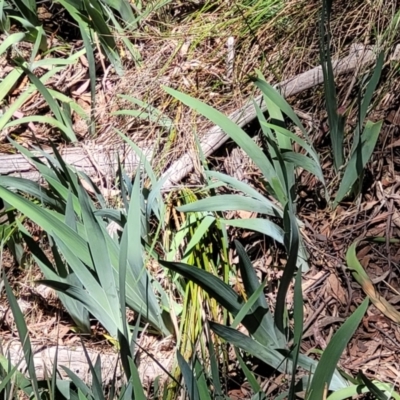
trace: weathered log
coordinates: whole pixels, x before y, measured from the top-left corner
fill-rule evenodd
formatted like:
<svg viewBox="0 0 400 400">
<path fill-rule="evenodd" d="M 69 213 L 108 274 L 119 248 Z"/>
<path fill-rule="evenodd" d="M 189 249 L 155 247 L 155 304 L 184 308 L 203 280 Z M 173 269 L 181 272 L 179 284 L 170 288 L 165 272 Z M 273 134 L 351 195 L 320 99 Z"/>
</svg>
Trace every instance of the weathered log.
<svg viewBox="0 0 400 400">
<path fill-rule="evenodd" d="M 118 167 L 117 155 L 122 160 L 128 173 L 135 171 L 139 163 L 139 157 L 127 146 L 118 145 L 112 146 L 108 146 L 93 144 L 79 144 L 75 147 L 70 147 L 58 149 L 65 162 L 75 168 L 84 172 L 91 177 L 107 177 L 111 179 L 115 179 L 115 173 Z M 24 156 L 20 154 L 2 154 L 0 157 L 0 175 L 7 175 L 18 176 L 37 181 L 39 180 L 40 176 L 29 160 Z M 148 157 L 151 153 L 151 149 L 142 149 L 143 153 Z M 42 160 L 45 160 L 36 152 L 32 152 Z M 52 154 L 51 149 L 47 153 Z"/>
<path fill-rule="evenodd" d="M 91 383 L 91 375 L 88 362 L 82 345 L 74 346 L 59 346 L 51 345 L 47 346 L 37 345 L 32 345 L 34 366 L 37 379 L 42 380 L 52 376 L 53 366 L 57 354 L 57 369 L 61 377 L 68 380 L 68 375 L 62 367 L 66 367 L 72 371 L 81 379 L 85 382 Z M 174 351 L 157 353 L 157 362 L 147 355 L 139 350 L 138 363 L 138 371 L 142 384 L 146 386 L 151 385 L 158 376 L 162 382 L 168 377 L 159 364 L 167 371 L 170 371 L 173 360 Z M 93 366 L 100 355 L 102 370 L 102 380 L 103 384 L 108 384 L 112 382 L 114 378 L 120 382 L 124 377 L 118 355 L 115 353 L 104 353 L 88 348 L 86 350 Z M 10 360 L 11 364 L 18 367 L 19 372 L 26 373 L 27 369 L 22 345 L 17 341 L 2 345 L 4 359 L 2 361 Z M 0 354 L 0 364 L 2 362 Z"/>
</svg>

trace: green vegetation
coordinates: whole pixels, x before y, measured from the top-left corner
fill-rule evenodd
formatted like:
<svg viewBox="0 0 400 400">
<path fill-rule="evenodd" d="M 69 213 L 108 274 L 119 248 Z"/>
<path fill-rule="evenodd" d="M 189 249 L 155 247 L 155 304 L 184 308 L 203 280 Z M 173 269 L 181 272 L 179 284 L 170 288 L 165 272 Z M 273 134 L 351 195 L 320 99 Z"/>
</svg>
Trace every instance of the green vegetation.
<svg viewBox="0 0 400 400">
<path fill-rule="evenodd" d="M 227 32 L 238 41 L 237 61 L 246 59 L 245 48 L 251 41 L 260 42 L 265 25 L 279 37 L 287 30 L 294 36 L 298 7 L 275 1 L 242 1 L 224 9 L 223 2 L 176 4 L 170 1 L 149 2 L 68 0 L 40 3 L 33 0 L 0 1 L 1 55 L 14 66 L 0 80 L 0 99 L 5 107 L 0 116 L 0 128 L 8 137 L 7 151 L 21 153 L 38 172 L 38 181 L 11 175 L 0 176 L 0 197 L 5 205 L 1 231 L 0 299 L 12 310 L 14 336 L 18 336 L 21 350 L 17 357 L 0 341 L 0 398 L 71 399 L 233 399 L 236 386 L 245 399 L 345 399 L 362 394 L 379 399 L 400 399 L 398 382 L 365 371 L 362 365 L 349 371 L 340 361 L 352 341 L 371 303 L 391 321 L 400 324 L 400 314 L 378 291 L 355 252 L 361 241 L 386 244 L 386 250 L 399 242 L 389 237 L 351 237 L 346 242 L 346 267 L 364 291 L 361 299 L 348 295 L 348 312 L 330 333 L 328 343 L 321 349 L 305 340 L 312 321 L 306 320 L 305 272 L 317 270 L 307 248 L 305 224 L 299 204 L 303 173 L 322 191 L 326 218 L 341 214 L 343 207 L 362 200 L 365 172 L 379 143 L 383 120 L 372 115 L 377 98 L 384 96 L 382 79 L 396 78 L 385 66 L 400 11 L 385 16 L 385 31 L 375 33 L 375 65 L 368 71 L 357 71 L 352 103 L 340 101 L 341 92 L 334 79 L 331 54 L 337 35 L 332 1 L 316 2 L 308 18 L 318 29 L 319 56 L 324 78 L 323 94 L 330 146 L 320 147 L 312 130 L 305 126 L 294 107 L 267 81 L 282 75 L 280 59 L 269 69 L 264 53 L 248 60 L 257 76 L 247 79 L 217 75 L 203 80 L 213 89 L 221 87 L 221 94 L 212 96 L 203 86 L 193 56 L 216 31 Z M 180 54 L 182 82 L 176 85 L 161 76 L 175 64 L 170 53 L 154 79 L 162 90 L 154 94 L 114 93 L 119 108 L 108 109 L 113 133 L 141 161 L 133 175 L 128 172 L 122 152 L 117 154 L 115 175 L 96 178 L 65 162 L 57 144 L 79 145 L 80 139 L 75 131 L 77 120 L 83 121 L 91 139 L 103 140 L 98 103 L 109 71 L 123 80 L 131 62 L 140 70 L 146 69 L 145 48 L 139 42 L 153 35 L 175 41 L 176 47 L 166 52 Z M 22 311 L 17 273 L 23 272 L 27 280 L 54 289 L 65 313 L 61 318 L 81 341 L 85 372 L 64 366 L 56 349 L 50 369 L 39 374 L 30 324 L 36 322 Z M 258 174 L 250 183 L 213 169 L 202 153 L 197 136 L 199 121 L 193 112 L 221 128 L 246 156 Z M 182 138 L 182 109 L 186 114 L 192 138 L 202 163 L 203 183 L 194 189 L 188 185 L 165 194 L 161 174 L 174 158 L 170 153 Z M 228 104 L 227 87 L 237 100 L 239 93 L 261 92 L 267 112 L 254 101 L 261 145 L 217 107 Z M 116 355 L 112 376 L 104 370 L 104 358 L 90 358 L 91 337 L 102 338 Z M 59 90 L 54 78 L 80 64 L 86 65 L 85 85 L 79 79 L 71 92 Z M 132 135 L 129 117 L 152 132 L 154 160 L 150 160 Z M 267 261 L 261 275 L 250 245 L 261 237 L 275 263 Z M 45 112 L 21 116 L 20 111 L 34 95 L 45 104 Z M 203 31 L 189 42 L 183 36 L 174 38 L 172 25 L 175 18 L 190 33 Z M 142 355 L 160 371 L 145 382 Z M 204 69 L 223 63 L 218 57 L 220 43 L 204 62 Z M 160 347 L 170 339 L 170 363 L 163 365 Z M 45 10 L 57 17 L 60 33 L 52 32 Z M 29 144 L 17 132 L 30 124 L 31 134 Z M 79 96 L 86 92 L 89 107 L 82 106 Z M 143 343 L 150 338 L 158 343 L 152 350 Z M 74 36 L 70 43 L 64 36 L 68 26 Z M 21 53 L 23 45 L 28 47 L 28 56 Z M 24 81 L 24 91 L 15 90 Z M 6 265 L 6 253 L 13 265 Z M 315 102 L 323 98 L 317 92 Z"/>
</svg>

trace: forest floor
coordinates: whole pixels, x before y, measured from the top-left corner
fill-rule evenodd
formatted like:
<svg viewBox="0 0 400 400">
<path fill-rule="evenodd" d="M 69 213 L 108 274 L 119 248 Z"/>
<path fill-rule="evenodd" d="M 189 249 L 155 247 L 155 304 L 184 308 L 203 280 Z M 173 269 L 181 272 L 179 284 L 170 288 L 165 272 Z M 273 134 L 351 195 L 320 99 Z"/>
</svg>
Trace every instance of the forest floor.
<svg viewBox="0 0 400 400">
<path fill-rule="evenodd" d="M 202 8 L 194 2 L 189 5 L 173 5 L 145 20 L 132 38 L 141 56 L 140 60 L 125 60 L 126 73 L 121 78 L 97 55 L 98 66 L 96 92 L 96 134 L 91 136 L 85 123 L 78 114 L 74 114 L 74 129 L 80 142 L 94 141 L 107 146 L 120 140 L 115 128 L 121 131 L 141 146 L 154 145 L 153 163 L 161 173 L 188 149 L 195 146 L 195 133 L 201 136 L 212 124 L 163 92 L 162 85 L 177 89 L 203 101 L 227 115 L 241 107 L 248 99 L 257 94 L 250 78 L 258 68 L 270 84 L 276 84 L 319 65 L 319 1 L 294 0 L 287 2 L 272 2 L 263 13 L 255 7 L 228 6 L 228 2 L 218 2 L 213 6 Z M 302 170 L 298 177 L 298 215 L 305 225 L 303 233 L 310 258 L 310 271 L 305 275 L 303 284 L 305 328 L 302 345 L 303 354 L 325 348 L 333 333 L 364 299 L 365 294 L 344 267 L 346 251 L 355 240 L 372 236 L 400 237 L 400 80 L 397 63 L 389 59 L 400 39 L 397 27 L 400 7 L 396 1 L 370 2 L 360 0 L 351 2 L 337 1 L 334 6 L 332 25 L 332 57 L 339 58 L 347 55 L 351 44 L 378 45 L 388 53 L 382 76 L 368 120 L 384 120 L 378 143 L 366 171 L 361 195 L 356 199 L 348 199 L 333 210 L 321 199 L 320 186 L 313 176 Z M 368 377 L 392 383 L 400 388 L 400 331 L 399 327 L 372 305 L 341 359 L 340 366 L 353 375 L 361 368 Z M 32 338 L 70 345 L 79 340 L 57 300 L 35 288 L 32 282 L 41 276 L 33 265 L 19 269 L 5 251 L 2 261 L 21 297 L 36 303 L 26 316 Z M 388 242 L 380 244 L 361 245 L 357 256 L 381 295 L 395 306 L 400 305 L 400 247 Z M 324 175 L 332 190 L 338 185 L 333 179 L 333 166 L 329 151 L 329 138 L 322 86 L 317 86 L 288 100 L 310 132 L 315 147 L 324 161 Z M 49 82 L 49 86 L 71 97 L 87 112 L 91 107 L 91 100 L 87 59 L 83 55 L 79 61 Z M 32 144 L 48 145 L 50 140 L 61 146 L 67 145 L 60 134 L 43 123 L 9 128 L 2 135 L 0 146 L 1 153 L 13 153 L 13 149 L 6 139 L 6 134 L 28 147 Z M 367 71 L 357 71 L 357 76 L 345 75 L 337 79 L 339 105 L 348 116 L 347 129 L 349 133 L 356 126 L 358 94 Z M 280 255 L 267 242 L 260 240 L 254 257 L 260 279 L 278 280 L 280 272 L 276 267 L 276 259 Z M 156 108 L 173 122 L 174 129 L 167 129 L 166 124 L 138 113 L 136 118 L 114 114 L 118 110 L 132 108 L 132 103 L 120 95 L 130 96 Z M 37 92 L 19 110 L 22 116 L 48 114 L 48 107 Z M 234 147 L 229 141 L 210 161 L 221 172 L 229 172 L 229 165 L 225 161 Z M 93 348 L 102 351 L 112 350 L 112 344 L 105 339 L 101 330 L 88 343 Z M 256 183 L 259 172 L 249 163 L 245 166 L 242 179 Z M 12 322 L 3 317 L 2 332 L 12 338 L 15 334 Z M 18 97 L 28 82 L 24 82 L 7 95 L 9 103 Z M 280 377 L 269 383 L 267 395 L 279 391 Z M 53 20 L 52 10 L 42 10 L 44 19 Z M 65 22 L 59 26 L 59 35 L 70 28 Z M 195 186 L 199 182 L 195 175 L 185 181 Z M 12 67 L 3 59 L 0 73 Z M 258 238 L 240 233 L 249 243 Z M 240 383 L 232 389 L 231 398 L 240 390 Z M 229 60 L 232 47 L 234 51 L 233 65 Z M 149 340 L 149 352 L 157 346 Z M 257 133 L 257 127 L 251 126 L 251 134 Z"/>
</svg>

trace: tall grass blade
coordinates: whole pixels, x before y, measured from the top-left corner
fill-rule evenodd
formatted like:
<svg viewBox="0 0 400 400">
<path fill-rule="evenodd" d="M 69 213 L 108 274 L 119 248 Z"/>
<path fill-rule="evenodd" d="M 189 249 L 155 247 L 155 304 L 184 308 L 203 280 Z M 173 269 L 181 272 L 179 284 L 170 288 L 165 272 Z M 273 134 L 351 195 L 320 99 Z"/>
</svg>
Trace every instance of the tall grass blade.
<svg viewBox="0 0 400 400">
<path fill-rule="evenodd" d="M 235 354 L 241 368 L 246 377 L 246 378 L 252 389 L 254 393 L 261 393 L 261 387 L 256 378 L 253 372 L 249 369 L 241 356 L 239 351 L 237 347 L 235 347 Z"/>
<path fill-rule="evenodd" d="M 34 0 L 13 0 L 13 2 L 17 7 L 19 11 L 26 21 L 28 23 L 33 26 L 37 26 L 41 25 L 37 15 L 36 1 Z"/>
<path fill-rule="evenodd" d="M 8 300 L 17 328 L 19 338 L 23 348 L 24 356 L 29 374 L 34 393 L 37 399 L 39 399 L 40 395 L 37 377 L 34 362 L 34 355 L 33 350 L 29 336 L 29 334 L 25 320 L 16 299 L 8 282 L 7 278 L 3 273 L 3 281 L 7 296 Z"/>
<path fill-rule="evenodd" d="M 293 337 L 292 360 L 293 360 L 292 373 L 289 391 L 288 400 L 295 400 L 296 398 L 295 388 L 296 380 L 296 375 L 301 343 L 302 343 L 303 329 L 303 323 L 304 315 L 303 308 L 304 306 L 302 288 L 302 272 L 300 268 L 296 275 L 295 281 L 294 294 L 294 332 Z"/>
<path fill-rule="evenodd" d="M 358 384 L 354 384 L 350 386 L 345 388 L 343 388 L 338 390 L 329 395 L 328 400 L 346 400 L 350 398 L 356 398 L 365 393 L 369 393 L 369 389 L 366 385 Z M 391 398 L 395 400 L 400 400 L 400 395 L 395 392 L 392 386 L 386 383 L 376 382 L 373 384 L 379 389 L 384 392 L 384 394 Z"/>
<path fill-rule="evenodd" d="M 340 184 L 338 191 L 334 200 L 333 205 L 335 207 L 339 204 L 352 188 L 361 175 L 372 154 L 378 139 L 382 126 L 382 122 L 373 123 L 368 120 L 361 138 L 360 151 L 355 151 L 352 155 L 350 161 L 346 167 L 345 172 Z"/>
<path fill-rule="evenodd" d="M 328 117 L 330 133 L 335 169 L 338 171 L 344 163 L 343 146 L 344 135 L 343 131 L 344 127 L 344 116 L 338 114 L 338 108 L 335 83 L 330 51 L 330 7 L 330 0 L 323 0 L 320 23 L 320 55 L 322 71 L 323 71 L 326 106 Z"/>
<path fill-rule="evenodd" d="M 8 353 L 6 358 L 4 355 L 0 354 L 0 365 L 4 370 L 9 371 L 7 375 L 13 372 L 11 379 L 13 380 L 13 384 L 19 389 L 23 391 L 28 397 L 34 396 L 34 390 L 31 383 L 25 375 L 18 370 L 18 364 L 13 367 L 10 363 L 10 358 Z M 6 376 L 2 379 L 6 380 Z M 7 381 L 6 384 L 7 386 Z"/>
<path fill-rule="evenodd" d="M 299 231 L 293 214 L 289 211 L 289 207 L 287 206 L 284 212 L 285 240 L 285 245 L 287 249 L 288 258 L 279 287 L 276 301 L 275 322 L 279 330 L 283 333 L 285 332 L 285 325 L 284 320 L 286 304 L 286 295 L 291 282 L 295 273 L 298 260 L 299 242 Z"/>
<path fill-rule="evenodd" d="M 70 120 L 66 117 L 64 112 L 56 102 L 48 90 L 41 81 L 41 80 L 34 75 L 31 71 L 21 64 L 20 67 L 28 76 L 31 81 L 42 95 L 45 99 L 54 115 L 62 132 L 66 134 L 67 139 L 72 142 L 76 142 L 77 139 L 75 134 Z M 25 119 L 20 119 L 20 124 L 23 120 Z"/>
<path fill-rule="evenodd" d="M 377 60 L 372 77 L 369 81 L 362 101 L 360 107 L 359 119 L 354 138 L 353 145 L 359 142 L 359 136 L 361 133 L 363 124 L 367 114 L 368 108 L 371 104 L 374 92 L 379 82 L 384 62 L 384 52 L 381 52 L 378 57 Z"/>
<path fill-rule="evenodd" d="M 142 383 L 139 376 L 138 370 L 131 357 L 129 357 L 130 373 L 130 381 L 131 381 L 134 393 L 134 399 L 137 400 L 146 400 L 146 397 L 144 392 Z"/>
<path fill-rule="evenodd" d="M 200 400 L 199 391 L 196 379 L 193 372 L 188 364 L 178 350 L 177 355 L 177 359 L 179 367 L 182 373 L 187 390 L 187 393 L 190 400 Z"/>
<path fill-rule="evenodd" d="M 383 391 L 379 388 L 370 380 L 366 377 L 362 371 L 359 371 L 358 376 L 366 386 L 374 397 L 379 400 L 389 400 L 389 396 L 388 398 Z"/>
<path fill-rule="evenodd" d="M 87 397 L 84 398 L 93 398 L 93 393 L 91 389 L 83 382 L 81 378 L 68 368 L 64 366 L 60 366 L 66 373 L 68 377 L 74 384 L 83 395 Z"/>
<path fill-rule="evenodd" d="M 95 118 L 96 96 L 96 67 L 95 58 L 91 42 L 87 33 L 86 25 L 79 23 L 79 27 L 86 51 L 87 58 L 89 67 L 90 91 L 91 95 L 90 114 L 90 123 L 89 130 L 92 137 L 94 137 L 95 133 Z"/>
<path fill-rule="evenodd" d="M 116 71 L 119 75 L 123 75 L 123 69 L 120 57 L 117 50 L 117 46 L 115 42 L 114 37 L 107 24 L 103 13 L 102 8 L 98 0 L 83 0 L 83 4 L 85 5 L 85 9 L 88 14 L 91 23 L 95 31 L 98 36 L 103 49 L 111 63 L 112 63 Z"/>
<path fill-rule="evenodd" d="M 195 371 L 197 379 L 198 390 L 199 394 L 199 399 L 202 400 L 212 400 L 210 390 L 208 383 L 206 379 L 204 368 L 204 363 L 202 363 L 196 356 L 195 365 Z"/>
</svg>

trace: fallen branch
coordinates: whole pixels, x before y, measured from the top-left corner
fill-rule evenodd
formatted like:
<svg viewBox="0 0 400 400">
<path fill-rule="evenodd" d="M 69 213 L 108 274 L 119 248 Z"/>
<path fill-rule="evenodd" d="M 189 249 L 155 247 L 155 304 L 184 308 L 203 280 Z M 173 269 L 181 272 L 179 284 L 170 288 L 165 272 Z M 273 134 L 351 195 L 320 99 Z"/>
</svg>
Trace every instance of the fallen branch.
<svg viewBox="0 0 400 400">
<path fill-rule="evenodd" d="M 66 367 L 72 371 L 82 380 L 87 383 L 91 383 L 91 375 L 89 366 L 82 346 L 56 346 L 54 345 L 38 346 L 33 345 L 32 348 L 36 375 L 39 380 L 43 380 L 52 375 L 54 360 L 57 360 L 57 369 L 59 374 L 65 379 L 69 379 L 67 374 L 62 367 Z M 158 376 L 162 383 L 167 377 L 164 371 L 159 365 L 168 371 L 171 369 L 171 365 L 173 361 L 174 351 L 172 350 L 168 352 L 161 352 L 157 353 L 157 360 L 158 364 L 150 357 L 139 351 L 138 362 L 138 374 L 143 385 L 150 386 Z M 88 355 L 93 365 L 99 355 L 101 359 L 101 375 L 103 384 L 110 384 L 114 378 L 114 374 L 117 381 L 121 382 L 124 376 L 118 354 L 114 353 L 106 353 L 100 352 L 90 349 L 86 349 Z M 13 366 L 18 366 L 18 370 L 25 374 L 27 369 L 22 346 L 18 341 L 14 341 L 3 347 L 4 351 L 0 356 L 0 365 L 7 369 L 8 360 Z"/>
<path fill-rule="evenodd" d="M 288 80 L 282 82 L 275 86 L 284 97 L 289 97 L 311 88 L 319 84 L 323 83 L 323 76 L 322 67 L 319 66 Z M 356 44 L 351 46 L 349 55 L 343 59 L 332 62 L 335 75 L 339 75 L 352 72 L 369 64 L 375 59 L 375 55 L 371 49 L 359 44 Z M 167 191 L 177 185 L 193 170 L 194 164 L 194 160 L 196 160 L 198 151 L 194 149 L 184 154 L 180 159 L 173 163 L 171 166 L 163 175 L 169 178 L 164 183 L 163 189 Z M 210 155 L 224 144 L 230 138 L 219 126 L 214 126 L 208 131 L 200 141 L 201 148 L 205 157 Z M 229 118 L 239 126 L 242 127 L 256 119 L 256 113 L 254 107 L 253 100 L 249 100 L 243 107 L 229 115 Z M 263 101 L 262 94 L 254 99 L 264 113 L 266 110 L 266 106 Z"/>
<path fill-rule="evenodd" d="M 107 146 L 92 144 L 79 144 L 75 147 L 58 149 L 65 162 L 78 170 L 83 171 L 92 178 L 100 177 L 115 178 L 115 173 L 118 167 L 117 156 L 124 162 L 126 172 L 131 173 L 135 171 L 139 163 L 139 157 L 127 146 L 116 145 L 114 146 Z M 18 176 L 36 181 L 40 180 L 40 174 L 33 166 L 30 161 L 20 154 L 4 154 L 0 156 L 0 175 L 7 175 Z M 151 149 L 142 149 L 143 153 L 148 157 L 151 153 Z M 44 161 L 44 158 L 37 154 L 40 159 Z M 47 153 L 52 154 L 51 149 Z"/>
<path fill-rule="evenodd" d="M 92 144 L 90 145 L 79 145 L 75 147 L 59 150 L 66 162 L 78 170 L 82 170 L 91 177 L 107 177 L 113 180 L 117 166 L 117 155 L 123 158 L 126 171 L 130 173 L 135 171 L 139 163 L 139 158 L 130 148 L 121 154 L 125 148 L 120 145 L 112 147 Z M 332 62 L 336 76 L 352 72 L 373 62 L 375 56 L 372 50 L 361 45 L 352 45 L 348 56 L 340 60 Z M 299 93 L 323 82 L 322 68 L 320 66 L 312 69 L 291 79 L 282 82 L 276 86 L 286 98 Z M 37 181 L 41 178 L 39 174 L 25 157 L 19 154 L 12 155 L 4 154 L 0 156 L 0 175 L 10 175 L 19 176 Z M 163 175 L 169 178 L 164 182 L 163 190 L 168 191 L 177 185 L 192 171 L 198 152 L 194 149 L 187 152 L 175 162 L 171 166 Z M 224 144 L 228 139 L 228 135 L 217 126 L 213 126 L 204 136 L 200 142 L 204 155 L 208 156 Z M 230 119 L 242 127 L 254 120 L 256 116 L 252 100 L 246 103 L 243 107 L 229 115 Z M 260 106 L 262 110 L 266 112 L 266 108 L 262 101 L 262 96 L 258 96 L 255 100 Z M 151 155 L 151 149 L 142 149 L 146 155 Z"/>
</svg>

